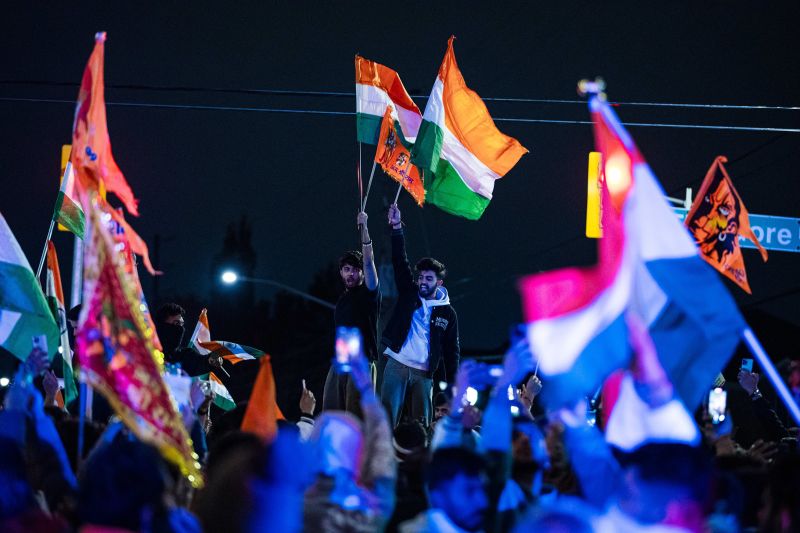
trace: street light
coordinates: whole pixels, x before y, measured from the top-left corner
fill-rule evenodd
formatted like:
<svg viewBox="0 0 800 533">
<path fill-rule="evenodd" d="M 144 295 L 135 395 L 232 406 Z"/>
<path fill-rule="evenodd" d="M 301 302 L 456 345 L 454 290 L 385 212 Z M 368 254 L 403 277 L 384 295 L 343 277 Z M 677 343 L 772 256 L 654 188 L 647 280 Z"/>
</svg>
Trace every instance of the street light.
<svg viewBox="0 0 800 533">
<path fill-rule="evenodd" d="M 238 276 L 235 271 L 227 270 L 222 273 L 221 278 L 222 282 L 226 284 L 230 285 L 234 283 L 238 280 Z"/>
<path fill-rule="evenodd" d="M 262 278 L 253 278 L 244 276 L 240 276 L 235 272 L 231 270 L 226 270 L 221 275 L 220 280 L 228 286 L 240 281 L 270 285 L 290 292 L 302 298 L 333 310 L 336 305 L 316 297 L 308 293 L 276 281 Z"/>
</svg>

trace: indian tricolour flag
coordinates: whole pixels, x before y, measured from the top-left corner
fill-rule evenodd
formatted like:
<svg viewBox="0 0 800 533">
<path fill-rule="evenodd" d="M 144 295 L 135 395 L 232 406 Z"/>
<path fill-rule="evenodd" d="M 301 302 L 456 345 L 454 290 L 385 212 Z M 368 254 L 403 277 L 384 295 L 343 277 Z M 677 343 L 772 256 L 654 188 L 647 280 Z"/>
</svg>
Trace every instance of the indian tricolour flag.
<svg viewBox="0 0 800 533">
<path fill-rule="evenodd" d="M 211 391 L 215 393 L 213 403 L 221 409 L 228 411 L 236 407 L 236 404 L 230 393 L 219 378 L 212 372 L 210 373 L 197 378 L 208 382 Z"/>
<path fill-rule="evenodd" d="M 626 313 L 633 312 L 647 327 L 661 363 L 678 396 L 690 412 L 698 405 L 735 349 L 745 325 L 736 305 L 714 271 L 699 255 L 692 238 L 674 214 L 657 179 L 607 102 L 594 95 L 589 101 L 597 148 L 603 155 L 603 235 L 598 244 L 598 262 L 595 266 L 569 268 L 533 275 L 522 280 L 520 287 L 531 349 L 539 358 L 540 371 L 548 381 L 542 395 L 552 404 L 566 404 L 594 392 L 613 370 L 626 367 L 630 359 Z"/>
<path fill-rule="evenodd" d="M 501 133 L 496 127 L 484 103 L 476 93 L 468 88 L 457 65 L 453 49 L 454 36 L 448 40 L 448 48 L 423 115 L 423 119 L 412 153 L 412 161 L 420 168 L 428 170 L 425 174 L 426 201 L 449 213 L 475 220 L 481 216 L 491 200 L 495 181 L 505 175 L 528 150 L 515 139 Z"/>
<path fill-rule="evenodd" d="M 202 355 L 206 355 L 211 352 L 207 348 L 203 347 L 201 343 L 206 343 L 211 341 L 210 330 L 207 317 L 207 309 L 203 308 L 201 312 L 198 321 L 191 337 L 189 345 Z"/>
<path fill-rule="evenodd" d="M 53 316 L 48 307 L 45 297 L 27 260 L 2 214 L 0 214 L 0 346 L 21 360 L 25 360 L 31 351 L 34 336 L 45 335 L 47 340 L 48 355 L 52 358 L 58 347 L 59 331 Z"/>
<path fill-rule="evenodd" d="M 389 68 L 359 56 L 355 56 L 357 137 L 359 142 L 374 145 L 378 144 L 382 120 L 387 107 L 391 108 L 396 128 L 404 145 L 408 147 L 415 142 L 422 118 L 420 111 L 405 89 L 397 72 Z"/>
<path fill-rule="evenodd" d="M 213 356 L 220 356 L 234 365 L 246 360 L 252 360 L 260 358 L 264 356 L 265 352 L 254 348 L 227 341 L 211 341 L 199 343 L 201 347 L 206 348 Z"/>
<path fill-rule="evenodd" d="M 76 192 L 75 182 L 73 168 L 71 162 L 68 162 L 65 169 L 57 199 L 52 219 L 65 227 L 80 238 L 84 238 L 85 226 L 85 216 Z"/>
<path fill-rule="evenodd" d="M 63 292 L 57 255 L 53 242 L 48 240 L 47 255 L 47 273 L 46 296 L 60 332 L 60 342 L 64 388 L 66 392 L 66 402 L 70 403 L 77 398 L 77 388 L 75 382 L 72 360 L 73 356 L 70 346 L 67 326 L 65 302 Z"/>
</svg>

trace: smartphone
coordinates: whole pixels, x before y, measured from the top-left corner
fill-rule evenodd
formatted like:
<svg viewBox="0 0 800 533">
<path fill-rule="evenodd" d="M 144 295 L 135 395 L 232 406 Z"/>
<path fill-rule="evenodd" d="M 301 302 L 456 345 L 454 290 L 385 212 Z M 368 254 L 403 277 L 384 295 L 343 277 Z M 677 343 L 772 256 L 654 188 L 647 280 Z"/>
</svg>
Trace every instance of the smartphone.
<svg viewBox="0 0 800 533">
<path fill-rule="evenodd" d="M 47 339 L 46 335 L 34 335 L 32 338 L 32 349 L 40 351 L 44 353 L 48 353 Z"/>
<path fill-rule="evenodd" d="M 358 328 L 354 328 L 338 327 L 335 345 L 335 350 L 334 363 L 340 373 L 349 373 L 352 369 L 352 360 L 360 355 L 362 338 Z"/>
<path fill-rule="evenodd" d="M 752 372 L 753 370 L 753 359 L 749 358 L 743 358 L 741 364 L 741 370 L 748 372 Z"/>
<path fill-rule="evenodd" d="M 726 419 L 726 414 L 727 392 L 718 387 L 710 391 L 708 399 L 708 411 L 712 421 L 714 424 L 718 424 L 722 422 Z"/>
<path fill-rule="evenodd" d="M 467 387 L 466 392 L 466 402 L 473 406 L 477 403 L 479 395 L 478 390 L 472 387 Z"/>
</svg>

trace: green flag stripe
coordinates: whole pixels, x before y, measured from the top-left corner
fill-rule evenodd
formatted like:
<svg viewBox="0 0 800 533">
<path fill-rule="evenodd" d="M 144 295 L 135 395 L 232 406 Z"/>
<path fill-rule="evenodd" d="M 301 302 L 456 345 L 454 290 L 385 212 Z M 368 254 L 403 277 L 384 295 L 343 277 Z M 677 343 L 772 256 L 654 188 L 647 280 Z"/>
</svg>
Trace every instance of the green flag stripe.
<svg viewBox="0 0 800 533">
<path fill-rule="evenodd" d="M 446 212 L 472 220 L 476 220 L 480 218 L 488 205 L 490 200 L 470 190 L 449 162 L 443 159 L 438 159 L 437 170 L 431 180 L 427 175 L 425 180 L 426 202 L 435 205 Z"/>
</svg>

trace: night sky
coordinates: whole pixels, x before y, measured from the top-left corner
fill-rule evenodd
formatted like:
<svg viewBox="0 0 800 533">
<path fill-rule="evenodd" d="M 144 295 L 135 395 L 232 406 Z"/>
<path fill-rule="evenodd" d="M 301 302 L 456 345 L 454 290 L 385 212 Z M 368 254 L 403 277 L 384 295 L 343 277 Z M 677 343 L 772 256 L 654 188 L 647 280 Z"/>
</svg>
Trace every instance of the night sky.
<svg viewBox="0 0 800 533">
<path fill-rule="evenodd" d="M 105 76 L 108 102 L 341 111 L 354 112 L 354 96 L 299 96 L 246 93 L 242 89 L 353 92 L 353 57 L 357 53 L 396 69 L 422 110 L 451 34 L 456 34 L 455 53 L 468 85 L 485 98 L 575 99 L 578 79 L 602 75 L 611 101 L 800 106 L 800 49 L 796 42 L 799 3 L 667 2 L 561 2 L 549 9 L 541 2 L 485 3 L 473 10 L 464 2 L 387 3 L 303 2 L 239 4 L 158 3 L 146 8 L 112 5 L 19 3 L 5 10 L 0 29 L 0 98 L 74 99 L 97 30 L 107 31 Z M 140 202 L 141 217 L 130 222 L 149 243 L 160 233 L 160 298 L 194 293 L 201 302 L 216 280 L 210 264 L 222 246 L 226 226 L 245 214 L 252 222 L 258 274 L 305 290 L 317 272 L 359 241 L 355 226 L 358 197 L 355 174 L 358 156 L 353 115 L 176 109 L 108 105 L 108 121 L 114 155 Z M 591 126 L 498 121 L 498 127 L 531 150 L 496 186 L 494 197 L 481 221 L 471 222 L 448 215 L 429 205 L 420 211 L 405 192 L 400 201 L 411 259 L 430 254 L 442 260 L 451 272 L 447 284 L 460 319 L 462 346 L 488 349 L 503 343 L 510 324 L 521 319 L 515 279 L 521 274 L 595 261 L 595 242 L 583 237 L 587 156 L 593 146 Z M 697 189 L 714 156 L 726 154 L 734 183 L 751 213 L 800 217 L 800 134 L 631 127 L 630 131 L 668 193 L 682 197 L 685 185 Z M 0 101 L 0 174 L 3 183 L 0 208 L 35 269 L 57 191 L 60 145 L 70 142 L 73 104 Z M 753 296 L 728 284 L 740 305 L 800 325 L 800 253 L 773 252 L 765 265 L 754 250 L 744 250 Z M 623 121 L 800 128 L 800 111 L 686 109 L 621 105 L 616 109 Z M 589 120 L 586 105 L 487 101 L 495 118 Z M 380 262 L 389 260 L 384 208 L 397 187 L 378 172 L 367 210 Z M 56 235 L 65 281 L 69 279 L 70 237 Z M 365 180 L 374 148 L 363 147 Z M 193 89 L 189 91 L 138 89 L 133 86 Z M 275 293 L 264 287 L 258 295 L 266 299 Z M 143 279 L 146 293 L 152 292 L 151 280 Z"/>
</svg>

